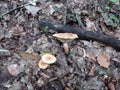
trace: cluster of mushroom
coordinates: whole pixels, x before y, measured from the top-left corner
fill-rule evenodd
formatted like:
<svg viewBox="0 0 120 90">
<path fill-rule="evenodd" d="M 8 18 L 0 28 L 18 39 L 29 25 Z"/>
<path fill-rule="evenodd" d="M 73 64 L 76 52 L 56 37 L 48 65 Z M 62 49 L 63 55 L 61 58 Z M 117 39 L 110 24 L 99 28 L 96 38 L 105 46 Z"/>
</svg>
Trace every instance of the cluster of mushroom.
<svg viewBox="0 0 120 90">
<path fill-rule="evenodd" d="M 67 54 L 69 53 L 68 42 L 69 42 L 77 38 L 78 38 L 77 34 L 69 33 L 56 33 L 58 34 L 53 34 L 53 36 L 57 38 L 59 41 L 63 43 L 63 47 L 66 55 Z M 42 56 L 41 60 L 40 60 L 38 65 L 41 69 L 45 69 L 51 64 L 55 63 L 56 61 L 56 57 L 50 54 L 46 54 Z"/>
<path fill-rule="evenodd" d="M 38 64 L 39 68 L 44 69 L 45 69 L 51 64 L 55 63 L 56 61 L 56 57 L 54 55 L 48 54 L 44 54 L 41 58 L 41 59 Z"/>
<path fill-rule="evenodd" d="M 78 36 L 77 34 L 69 33 L 56 33 L 58 34 L 53 34 L 53 36 L 57 38 L 59 41 L 63 43 L 64 52 L 67 54 L 69 53 L 69 50 L 68 43 L 73 40 L 79 37 Z"/>
</svg>

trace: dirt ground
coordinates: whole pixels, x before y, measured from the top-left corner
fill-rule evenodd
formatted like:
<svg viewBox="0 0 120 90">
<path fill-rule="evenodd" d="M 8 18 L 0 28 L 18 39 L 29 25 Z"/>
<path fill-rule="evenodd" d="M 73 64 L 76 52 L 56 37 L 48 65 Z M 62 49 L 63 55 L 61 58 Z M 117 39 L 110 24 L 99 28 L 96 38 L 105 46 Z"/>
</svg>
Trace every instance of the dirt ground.
<svg viewBox="0 0 120 90">
<path fill-rule="evenodd" d="M 91 41 L 93 40 L 88 41 L 84 40 L 76 39 L 68 43 L 69 45 L 69 53 L 66 55 L 63 49 L 63 44 L 56 39 L 53 35 L 55 32 L 46 27 L 47 28 L 40 28 L 39 23 L 40 20 L 49 20 L 61 24 L 69 25 L 83 30 L 100 33 L 107 35 L 120 40 L 120 4 L 119 0 L 0 0 L 0 90 L 120 90 L 120 52 L 111 47 L 96 41 Z M 42 56 L 47 53 L 51 54 L 56 57 L 57 61 L 53 64 L 49 65 L 47 69 L 42 69 L 38 66 L 39 60 L 40 62 Z"/>
</svg>

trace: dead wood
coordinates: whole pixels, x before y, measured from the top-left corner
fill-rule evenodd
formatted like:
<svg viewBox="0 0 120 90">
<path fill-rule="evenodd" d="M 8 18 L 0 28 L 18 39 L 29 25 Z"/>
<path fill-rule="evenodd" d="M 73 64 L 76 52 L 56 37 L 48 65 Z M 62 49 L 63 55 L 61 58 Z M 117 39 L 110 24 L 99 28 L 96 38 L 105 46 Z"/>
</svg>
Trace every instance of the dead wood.
<svg viewBox="0 0 120 90">
<path fill-rule="evenodd" d="M 60 24 L 55 23 L 51 21 L 43 20 L 39 21 L 39 23 L 40 28 L 42 28 L 49 27 L 47 28 L 57 32 L 62 33 L 66 33 L 64 32 L 70 33 L 74 33 L 78 35 L 79 37 L 79 39 L 84 40 L 90 41 L 91 40 L 103 43 L 104 44 L 110 46 L 114 48 L 118 51 L 120 51 L 120 40 L 114 38 L 107 35 L 101 33 L 88 31 L 82 30 L 79 29 L 71 26 L 68 26 Z"/>
</svg>

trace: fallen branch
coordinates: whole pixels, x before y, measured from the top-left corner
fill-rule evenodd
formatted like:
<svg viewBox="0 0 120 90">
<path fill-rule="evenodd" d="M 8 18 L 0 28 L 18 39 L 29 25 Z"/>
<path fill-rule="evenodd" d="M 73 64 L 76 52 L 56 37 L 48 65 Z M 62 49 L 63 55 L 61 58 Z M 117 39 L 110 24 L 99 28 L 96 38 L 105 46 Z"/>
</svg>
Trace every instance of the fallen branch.
<svg viewBox="0 0 120 90">
<path fill-rule="evenodd" d="M 81 40 L 85 40 L 90 41 L 90 40 L 97 41 L 112 47 L 116 49 L 118 51 L 120 51 L 120 40 L 114 38 L 97 32 L 86 31 L 84 30 L 80 30 L 74 27 L 70 26 L 63 25 L 54 23 L 54 22 L 49 21 L 45 20 L 43 20 L 39 21 L 39 23 L 40 28 L 42 28 L 49 27 L 47 28 L 58 32 L 65 33 L 66 32 L 70 33 L 74 33 L 78 35 Z"/>
</svg>

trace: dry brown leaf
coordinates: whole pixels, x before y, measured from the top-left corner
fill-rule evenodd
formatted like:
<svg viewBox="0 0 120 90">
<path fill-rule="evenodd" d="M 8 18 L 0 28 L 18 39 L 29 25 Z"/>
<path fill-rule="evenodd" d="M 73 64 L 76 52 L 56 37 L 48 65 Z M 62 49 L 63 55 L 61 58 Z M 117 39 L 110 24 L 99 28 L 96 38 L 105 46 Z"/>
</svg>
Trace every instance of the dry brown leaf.
<svg viewBox="0 0 120 90">
<path fill-rule="evenodd" d="M 16 76 L 20 73 L 17 69 L 17 64 L 13 64 L 8 66 L 7 67 L 7 68 L 9 72 L 12 76 Z"/>
<path fill-rule="evenodd" d="M 110 58 L 105 52 L 101 52 L 101 54 L 100 52 L 97 58 L 97 60 L 100 65 L 101 66 L 105 68 L 108 68 L 110 64 Z"/>
<path fill-rule="evenodd" d="M 113 83 L 111 81 L 108 85 L 109 90 L 115 90 L 115 87 Z"/>
<path fill-rule="evenodd" d="M 41 57 L 36 53 L 31 53 L 27 52 L 24 52 L 20 53 L 20 55 L 23 59 L 28 60 L 36 60 L 37 58 L 37 60 Z"/>
<path fill-rule="evenodd" d="M 94 76 L 94 72 L 96 65 L 94 63 L 89 73 L 89 75 Z"/>
</svg>

